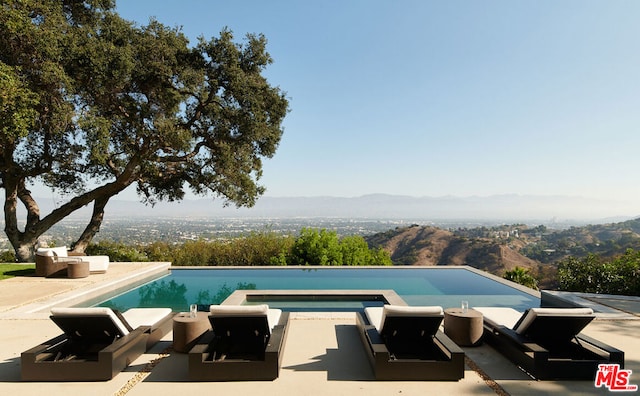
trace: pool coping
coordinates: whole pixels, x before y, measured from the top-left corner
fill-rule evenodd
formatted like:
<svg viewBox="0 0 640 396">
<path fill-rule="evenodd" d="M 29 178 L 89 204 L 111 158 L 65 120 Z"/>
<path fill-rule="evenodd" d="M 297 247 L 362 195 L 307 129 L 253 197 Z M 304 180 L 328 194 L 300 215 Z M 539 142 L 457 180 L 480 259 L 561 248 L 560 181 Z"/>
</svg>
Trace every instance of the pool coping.
<svg viewBox="0 0 640 396">
<path fill-rule="evenodd" d="M 226 299 L 220 305 L 243 305 L 249 300 L 259 301 L 268 299 L 270 297 L 295 297 L 302 298 L 307 297 L 311 299 L 315 297 L 345 301 L 356 301 L 360 300 L 371 301 L 384 301 L 392 305 L 400 305 L 407 306 L 406 302 L 392 289 L 384 290 L 363 290 L 359 289 L 345 290 L 337 290 L 325 289 L 323 290 L 236 290 Z"/>
<path fill-rule="evenodd" d="M 88 278 L 80 279 L 76 286 L 72 286 L 75 280 L 71 280 L 64 278 L 50 278 L 28 277 L 27 280 L 32 279 L 49 284 L 59 284 L 65 291 L 41 296 L 0 313 L 0 319 L 43 318 L 48 318 L 51 307 L 69 307 L 78 305 L 107 294 L 119 290 L 126 290 L 156 279 L 170 273 L 171 262 L 146 262 L 144 263 L 110 263 L 111 268 L 122 264 L 124 269 L 129 264 L 142 264 L 141 268 L 131 271 L 126 271 L 122 274 L 112 275 L 109 270 L 104 274 L 92 275 Z"/>
</svg>

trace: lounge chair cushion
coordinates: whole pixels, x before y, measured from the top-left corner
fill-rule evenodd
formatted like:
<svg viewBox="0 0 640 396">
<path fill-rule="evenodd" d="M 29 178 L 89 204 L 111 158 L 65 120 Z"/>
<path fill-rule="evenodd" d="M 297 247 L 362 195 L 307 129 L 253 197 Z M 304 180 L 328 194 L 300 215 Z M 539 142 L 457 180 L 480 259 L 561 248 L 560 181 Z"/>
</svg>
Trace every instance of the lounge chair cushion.
<svg viewBox="0 0 640 396">
<path fill-rule="evenodd" d="M 169 308 L 132 308 L 121 314 L 132 329 L 142 326 L 147 326 L 153 329 L 166 317 L 173 311 Z"/>
<path fill-rule="evenodd" d="M 126 335 L 130 332 L 128 328 L 112 309 L 101 307 L 93 307 L 89 308 L 51 308 L 51 318 L 65 334 L 71 338 L 88 340 L 89 339 L 96 339 L 100 342 L 111 342 L 115 339 Z"/>
<path fill-rule="evenodd" d="M 385 323 L 386 317 L 441 317 L 443 314 L 443 309 L 439 306 L 409 306 L 389 305 L 385 305 L 382 307 L 369 307 L 365 308 L 365 313 L 370 324 L 372 324 L 378 331 L 381 335 Z"/>
<path fill-rule="evenodd" d="M 531 308 L 525 312 L 513 327 L 514 331 L 519 334 L 525 334 L 533 323 L 538 317 L 561 317 L 565 318 L 572 317 L 595 317 L 592 308 Z M 576 333 L 576 334 L 586 326 L 587 322 Z"/>
<path fill-rule="evenodd" d="M 266 316 L 267 318 L 268 325 L 270 330 L 273 330 L 274 326 L 278 324 L 282 311 L 279 309 L 271 309 L 265 304 L 261 304 L 257 305 L 210 305 L 210 313 L 212 316 L 227 317 Z"/>
<path fill-rule="evenodd" d="M 503 326 L 511 329 L 519 335 L 523 335 L 545 346 L 551 346 L 566 343 L 574 337 L 589 323 L 596 317 L 591 308 L 531 308 L 523 314 L 511 308 L 493 307 L 474 307 L 474 309 L 482 313 L 486 324 L 493 327 Z"/>
<path fill-rule="evenodd" d="M 60 246 L 62 247 L 46 248 L 38 248 L 36 252 L 36 254 L 43 256 L 51 257 L 55 256 L 60 257 L 68 257 L 68 254 L 66 246 Z"/>
<path fill-rule="evenodd" d="M 494 328 L 500 326 L 504 326 L 512 330 L 522 317 L 522 313 L 512 308 L 506 307 L 473 307 L 473 309 L 482 313 L 484 322 Z"/>
<path fill-rule="evenodd" d="M 109 256 L 103 255 L 105 256 L 78 256 L 81 260 L 89 263 L 91 273 L 92 272 L 107 272 L 109 265 Z"/>
</svg>

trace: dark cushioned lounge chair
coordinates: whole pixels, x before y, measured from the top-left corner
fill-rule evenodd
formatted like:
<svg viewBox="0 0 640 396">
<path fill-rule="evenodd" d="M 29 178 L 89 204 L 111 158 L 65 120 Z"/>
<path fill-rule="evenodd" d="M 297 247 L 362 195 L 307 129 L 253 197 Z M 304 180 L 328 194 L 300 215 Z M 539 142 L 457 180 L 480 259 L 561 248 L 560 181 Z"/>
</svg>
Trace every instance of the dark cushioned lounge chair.
<svg viewBox="0 0 640 396">
<path fill-rule="evenodd" d="M 357 312 L 356 325 L 374 371 L 376 379 L 383 380 L 458 380 L 464 377 L 464 352 L 450 338 L 438 329 L 444 317 L 442 307 L 417 307 L 385 305 L 384 307 L 365 307 L 365 318 Z"/>
<path fill-rule="evenodd" d="M 266 304 L 251 306 L 211 305 L 209 318 L 212 329 L 203 335 L 189 353 L 189 376 L 191 380 L 200 381 L 266 380 L 275 380 L 278 376 L 282 356 L 282 352 L 286 339 L 289 317 L 289 313 L 276 309 L 270 309 Z"/>
<path fill-rule="evenodd" d="M 534 377 L 541 380 L 552 379 L 594 380 L 599 364 L 616 363 L 624 367 L 624 352 L 580 333 L 596 316 L 590 308 L 531 308 L 523 314 L 511 308 L 493 307 L 473 307 L 484 315 L 484 339 L 501 353 Z"/>
<path fill-rule="evenodd" d="M 21 376 L 24 381 L 97 381 L 110 379 L 125 368 L 171 330 L 173 313 L 170 308 L 135 308 L 121 314 L 109 308 L 53 308 L 51 318 L 64 333 L 21 354 Z"/>
</svg>

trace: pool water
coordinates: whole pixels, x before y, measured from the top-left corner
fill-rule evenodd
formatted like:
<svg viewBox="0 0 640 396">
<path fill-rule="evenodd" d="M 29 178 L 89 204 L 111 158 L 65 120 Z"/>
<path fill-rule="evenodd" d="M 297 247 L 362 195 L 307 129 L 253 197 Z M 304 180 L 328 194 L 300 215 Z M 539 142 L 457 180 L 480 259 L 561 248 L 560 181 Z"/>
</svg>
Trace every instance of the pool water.
<svg viewBox="0 0 640 396">
<path fill-rule="evenodd" d="M 534 293 L 528 293 L 511 286 L 506 281 L 501 282 L 465 267 L 434 267 L 334 268 L 328 267 L 260 268 L 209 268 L 203 269 L 174 269 L 166 276 L 96 304 L 122 310 L 134 307 L 169 307 L 176 311 L 187 311 L 190 304 L 197 304 L 204 310 L 211 304 L 220 304 L 236 289 L 251 290 L 393 290 L 409 305 L 438 305 L 444 307 L 459 307 L 462 300 L 468 301 L 470 306 L 498 306 L 511 307 L 520 311 L 540 306 L 540 298 Z M 277 300 L 269 302 L 270 306 L 290 311 L 310 310 L 321 311 L 344 310 L 359 310 L 369 303 L 339 302 L 323 302 L 315 303 Z"/>
</svg>

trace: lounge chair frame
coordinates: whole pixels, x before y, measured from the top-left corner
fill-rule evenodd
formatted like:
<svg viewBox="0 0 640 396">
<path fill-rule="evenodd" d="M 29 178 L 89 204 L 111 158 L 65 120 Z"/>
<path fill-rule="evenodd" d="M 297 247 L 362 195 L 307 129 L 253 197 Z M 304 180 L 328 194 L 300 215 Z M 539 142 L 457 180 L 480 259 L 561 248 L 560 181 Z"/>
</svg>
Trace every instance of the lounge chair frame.
<svg viewBox="0 0 640 396">
<path fill-rule="evenodd" d="M 82 261 L 82 255 L 69 253 L 69 256 L 63 257 L 59 256 L 54 252 L 54 256 L 46 256 L 39 254 L 35 254 L 35 275 L 45 277 L 66 277 L 68 264 L 70 262 L 77 262 Z"/>
<path fill-rule="evenodd" d="M 395 356 L 389 349 L 383 337 L 373 325 L 368 323 L 362 314 L 356 312 L 356 326 L 377 380 L 417 380 L 456 381 L 464 378 L 464 351 L 441 331 L 434 328 L 434 336 L 421 337 L 420 346 L 411 340 L 405 345 L 393 345 L 401 351 L 414 351 L 413 356 L 406 354 Z M 391 328 L 400 326 L 406 329 L 415 328 L 411 321 L 423 321 L 425 317 L 387 317 L 384 322 Z M 439 322 L 431 320 L 434 325 Z M 415 340 L 416 336 L 410 339 Z"/>
<path fill-rule="evenodd" d="M 563 336 L 558 338 L 543 346 L 528 336 L 524 336 L 505 326 L 501 325 L 495 326 L 484 321 L 484 340 L 510 360 L 519 366 L 530 375 L 540 380 L 594 380 L 599 364 L 614 363 L 624 367 L 624 352 L 618 349 L 583 334 L 579 334 L 569 339 Z M 541 332 L 547 322 L 544 317 L 539 317 L 536 322 L 534 333 Z M 555 322 L 555 326 L 561 328 L 558 333 L 568 333 L 562 330 L 574 326 L 567 321 L 566 326 L 559 325 Z M 545 332 L 549 335 L 549 327 L 547 326 Z"/>
<path fill-rule="evenodd" d="M 97 342 L 89 344 L 66 334 L 60 335 L 30 349 L 21 354 L 21 377 L 23 381 L 103 381 L 110 380 L 156 343 L 171 330 L 173 313 L 166 316 L 153 326 L 141 326 L 114 341 L 107 338 L 95 338 Z M 96 335 L 100 328 L 113 330 L 113 323 L 104 316 L 94 316 L 88 315 L 83 317 L 82 327 L 83 333 Z M 53 321 L 65 321 L 63 319 L 50 316 Z"/>
<path fill-rule="evenodd" d="M 239 380 L 264 381 L 275 380 L 278 376 L 282 358 L 282 352 L 286 342 L 289 320 L 289 312 L 282 312 L 277 325 L 271 330 L 270 334 L 262 334 L 265 343 L 256 344 L 254 335 L 250 338 L 253 348 L 244 348 L 238 356 L 220 357 L 221 353 L 243 344 L 242 338 L 249 341 L 249 338 L 240 335 L 240 339 L 229 340 L 224 335 L 228 327 L 253 329 L 258 328 L 268 328 L 266 316 L 218 317 L 209 317 L 213 329 L 206 332 L 188 353 L 189 365 L 189 378 L 193 381 L 235 381 Z"/>
</svg>

